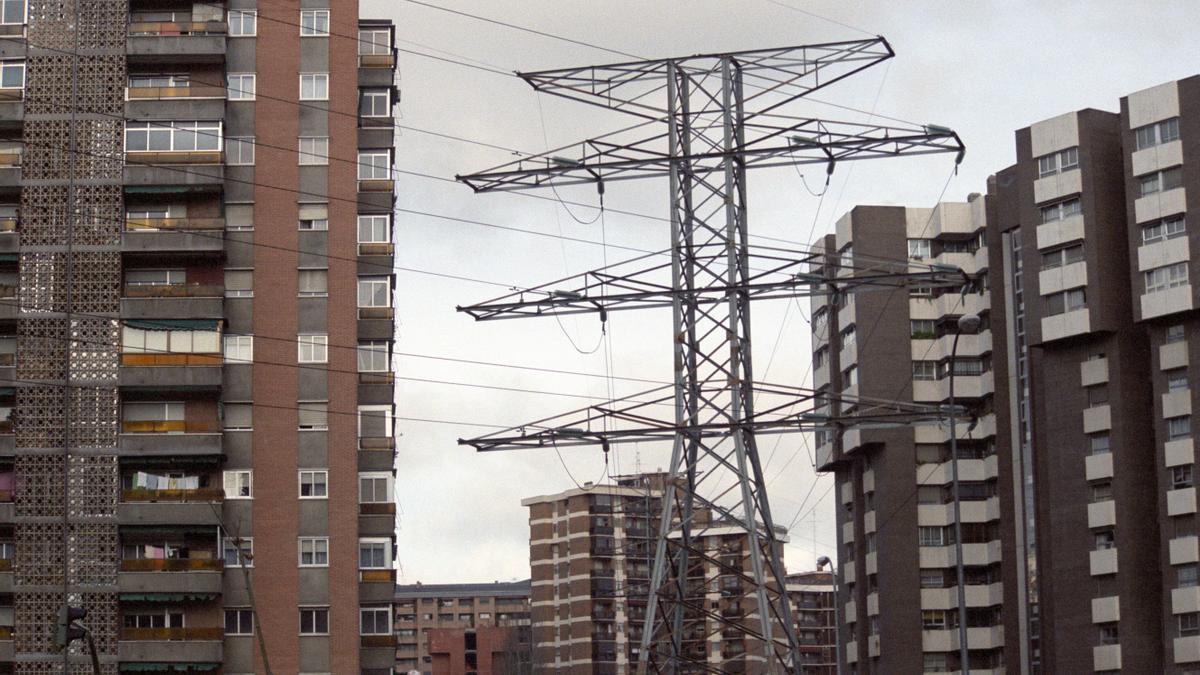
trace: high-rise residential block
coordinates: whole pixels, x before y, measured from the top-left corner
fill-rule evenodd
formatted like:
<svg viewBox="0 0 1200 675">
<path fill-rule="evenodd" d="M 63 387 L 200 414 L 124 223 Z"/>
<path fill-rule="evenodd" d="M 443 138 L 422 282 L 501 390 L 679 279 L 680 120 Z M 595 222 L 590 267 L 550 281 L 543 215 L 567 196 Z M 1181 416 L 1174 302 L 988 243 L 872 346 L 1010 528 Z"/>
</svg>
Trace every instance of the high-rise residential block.
<svg viewBox="0 0 1200 675">
<path fill-rule="evenodd" d="M 393 29 L 389 22 L 360 21 L 357 1 L 300 2 L 122 0 L 3 1 L 0 10 L 0 172 L 0 374 L 8 381 L 0 391 L 0 560 L 0 669 L 18 673 L 61 672 L 64 655 L 55 645 L 55 618 L 62 605 L 84 606 L 103 672 L 263 672 L 265 657 L 279 673 L 390 673 L 395 662 L 392 617 L 394 530 L 392 411 L 392 105 L 395 101 Z M 81 642 L 68 658 L 91 671 Z"/>
<path fill-rule="evenodd" d="M 1192 408 L 1197 379 L 1189 366 L 1200 354 L 1190 243 L 1200 216 L 1187 195 L 1200 192 L 1200 76 L 1132 93 L 1121 100 L 1119 112 L 1084 109 L 1040 121 L 1016 132 L 1016 163 L 989 178 L 986 196 L 969 200 L 970 217 L 947 218 L 947 204 L 934 211 L 858 206 L 823 243 L 828 258 L 866 267 L 872 259 L 926 259 L 963 268 L 966 292 L 884 291 L 814 301 L 814 362 L 817 385 L 843 414 L 874 397 L 920 403 L 947 404 L 947 376 L 954 368 L 957 402 L 965 407 L 958 437 L 969 654 L 972 673 L 1142 672 L 1189 673 L 1200 671 L 1200 612 Z M 944 424 L 892 430 L 849 430 L 819 435 L 819 467 L 836 475 L 842 656 L 851 673 L 958 672 L 956 563 L 947 428 Z M 948 350 L 959 315 L 980 314 L 984 331 L 960 337 L 958 356 L 950 366 Z M 970 229 L 974 243 L 945 247 Z M 899 346 L 907 320 L 909 353 Z"/>
<path fill-rule="evenodd" d="M 530 581 L 468 584 L 414 584 L 397 586 L 394 594 L 395 630 L 397 638 L 396 669 L 399 673 L 419 672 L 423 675 L 447 675 L 456 669 L 479 672 L 511 672 L 515 675 L 527 674 L 530 657 Z M 502 663 L 496 663 L 494 658 L 498 653 Z"/>
<path fill-rule="evenodd" d="M 797 672 L 803 675 L 836 675 L 836 620 L 834 584 L 833 574 L 824 570 L 791 574 L 787 578 L 787 592 L 792 604 L 793 617 L 800 647 L 801 659 Z"/>
</svg>

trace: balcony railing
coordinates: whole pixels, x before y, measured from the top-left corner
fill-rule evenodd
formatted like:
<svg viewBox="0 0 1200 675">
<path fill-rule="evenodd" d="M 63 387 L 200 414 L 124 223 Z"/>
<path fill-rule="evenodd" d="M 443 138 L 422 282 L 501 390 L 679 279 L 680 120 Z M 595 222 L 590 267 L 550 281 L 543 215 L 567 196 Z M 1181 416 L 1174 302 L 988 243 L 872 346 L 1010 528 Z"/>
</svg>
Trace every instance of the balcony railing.
<svg viewBox="0 0 1200 675">
<path fill-rule="evenodd" d="M 20 149 L 9 149 L 0 150 L 0 168 L 15 168 L 21 166 L 22 153 Z"/>
<path fill-rule="evenodd" d="M 183 353 L 121 353 L 121 365 L 126 366 L 219 366 L 223 364 L 223 354 Z"/>
<path fill-rule="evenodd" d="M 0 558 L 0 572 L 11 572 L 13 568 L 13 563 L 11 558 Z"/>
<path fill-rule="evenodd" d="M 223 152 L 218 150 L 211 151 L 205 150 L 203 151 L 134 151 L 125 153 L 125 163 L 133 165 L 167 165 L 190 164 L 217 165 L 223 164 L 224 160 Z"/>
<path fill-rule="evenodd" d="M 14 630 L 13 626 L 0 626 L 0 640 L 13 640 L 13 632 Z"/>
<path fill-rule="evenodd" d="M 373 371 L 371 372 L 359 372 L 359 384 L 392 384 L 394 381 L 394 373 L 391 371 Z"/>
<path fill-rule="evenodd" d="M 0 219 L 0 233 L 12 232 L 16 232 L 18 229 L 19 218 L 16 216 L 2 216 Z"/>
<path fill-rule="evenodd" d="M 391 437 L 359 437 L 359 448 L 365 450 L 389 450 L 395 448 L 395 439 Z"/>
<path fill-rule="evenodd" d="M 394 189 L 394 180 L 390 179 L 368 179 L 368 180 L 358 180 L 358 190 L 361 192 L 392 192 Z"/>
<path fill-rule="evenodd" d="M 225 218 L 188 218 L 158 218 L 126 219 L 125 224 L 125 231 L 156 231 L 160 230 L 181 231 L 225 230 Z"/>
<path fill-rule="evenodd" d="M 366 635 L 360 636 L 360 646 L 366 648 L 389 648 L 394 649 L 396 645 L 396 638 L 394 634 L 388 634 L 384 635 Z"/>
<path fill-rule="evenodd" d="M 366 68 L 394 68 L 396 61 L 394 53 L 388 53 L 386 54 L 359 54 L 359 67 Z"/>
<path fill-rule="evenodd" d="M 128 35 L 133 36 L 151 36 L 164 37 L 225 35 L 228 31 L 227 23 L 223 21 L 181 22 L 145 22 L 135 21 L 128 24 Z"/>
<path fill-rule="evenodd" d="M 121 502 L 145 503 L 164 502 L 180 503 L 189 502 L 223 502 L 225 497 L 224 490 L 219 488 L 199 488 L 195 489 L 164 489 L 160 490 L 142 489 L 130 489 L 122 491 Z"/>
<path fill-rule="evenodd" d="M 126 284 L 124 290 L 124 297 L 131 298 L 183 298 L 220 297 L 224 296 L 224 286 L 215 284 Z"/>
<path fill-rule="evenodd" d="M 6 87 L 4 88 L 0 88 L 0 102 L 13 102 L 23 100 L 24 89 L 19 87 Z"/>
<path fill-rule="evenodd" d="M 384 515 L 395 514 L 396 510 L 396 506 L 394 502 L 375 502 L 373 503 L 360 503 L 360 514 L 365 515 Z"/>
<path fill-rule="evenodd" d="M 127 559 L 121 561 L 121 572 L 180 572 L 205 571 L 224 571 L 224 561 L 220 559 L 160 559 Z"/>
<path fill-rule="evenodd" d="M 224 639 L 224 629 L 220 627 L 182 627 L 178 628 L 122 628 L 119 640 L 126 641 L 219 641 Z"/>
<path fill-rule="evenodd" d="M 395 570 L 391 569 L 366 569 L 360 571 L 360 582 L 365 583 L 384 583 L 395 584 Z"/>
<path fill-rule="evenodd" d="M 392 255 L 394 252 L 394 243 L 358 243 L 359 255 L 367 256 L 374 255 Z"/>
<path fill-rule="evenodd" d="M 359 319 L 385 319 L 390 320 L 394 318 L 394 308 L 390 307 L 365 307 L 359 306 L 358 311 Z"/>
<path fill-rule="evenodd" d="M 182 98 L 226 98 L 226 88 L 209 85 L 186 84 L 178 86 L 148 87 L 127 87 L 126 96 L 127 100 L 148 99 L 152 100 Z"/>
</svg>

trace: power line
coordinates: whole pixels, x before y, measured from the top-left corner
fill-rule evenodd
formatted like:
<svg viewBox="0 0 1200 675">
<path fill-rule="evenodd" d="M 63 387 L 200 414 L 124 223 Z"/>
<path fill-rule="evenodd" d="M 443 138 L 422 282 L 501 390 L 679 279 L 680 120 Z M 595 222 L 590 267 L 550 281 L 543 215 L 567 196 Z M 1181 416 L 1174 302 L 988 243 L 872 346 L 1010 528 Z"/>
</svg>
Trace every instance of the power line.
<svg viewBox="0 0 1200 675">
<path fill-rule="evenodd" d="M 821 20 L 871 36 L 877 35 L 853 25 L 807 10 L 776 0 L 765 0 L 774 5 Z"/>
</svg>

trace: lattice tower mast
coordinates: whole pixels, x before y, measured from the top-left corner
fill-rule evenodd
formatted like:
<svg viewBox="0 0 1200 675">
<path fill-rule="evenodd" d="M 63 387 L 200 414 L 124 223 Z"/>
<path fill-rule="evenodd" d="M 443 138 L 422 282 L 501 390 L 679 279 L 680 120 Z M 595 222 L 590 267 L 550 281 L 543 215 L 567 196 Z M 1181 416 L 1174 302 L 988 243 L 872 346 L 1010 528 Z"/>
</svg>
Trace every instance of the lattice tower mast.
<svg viewBox="0 0 1200 675">
<path fill-rule="evenodd" d="M 458 179 L 480 192 L 595 183 L 603 196 L 605 183 L 649 176 L 667 176 L 670 188 L 670 264 L 639 260 L 581 275 L 575 288 L 560 290 L 565 280 L 462 309 L 479 320 L 593 312 L 668 306 L 672 307 L 674 382 L 670 392 L 651 392 L 582 411 L 582 416 L 547 420 L 464 442 L 482 450 L 591 444 L 671 439 L 670 472 L 676 488 L 664 500 L 640 659 L 640 672 L 728 672 L 724 663 L 708 651 L 709 638 L 732 629 L 747 637 L 745 672 L 796 672 L 800 655 L 787 597 L 780 538 L 768 501 L 755 435 L 858 422 L 904 424 L 941 413 L 881 404 L 842 420 L 781 412 L 800 401 L 818 402 L 813 392 L 755 383 L 751 355 L 750 300 L 919 284 L 957 288 L 962 277 L 945 269 L 888 269 L 886 264 L 848 274 L 841 285 L 808 271 L 827 262 L 823 255 L 775 249 L 759 251 L 748 242 L 746 177 L 748 168 L 817 163 L 833 166 L 844 160 L 948 152 L 964 152 L 956 133 L 940 127 L 902 127 L 836 122 L 784 114 L 782 106 L 895 55 L 883 38 L 864 40 L 625 63 L 518 74 L 537 90 L 635 115 L 652 127 L 651 135 L 628 140 L 628 133 L 598 138 Z M 716 576 L 734 577 L 751 608 L 737 617 L 714 610 L 709 603 Z M 748 560 L 733 561 L 705 545 L 705 535 L 719 530 L 748 540 Z M 650 406 L 671 402 L 675 419 L 657 421 Z"/>
</svg>

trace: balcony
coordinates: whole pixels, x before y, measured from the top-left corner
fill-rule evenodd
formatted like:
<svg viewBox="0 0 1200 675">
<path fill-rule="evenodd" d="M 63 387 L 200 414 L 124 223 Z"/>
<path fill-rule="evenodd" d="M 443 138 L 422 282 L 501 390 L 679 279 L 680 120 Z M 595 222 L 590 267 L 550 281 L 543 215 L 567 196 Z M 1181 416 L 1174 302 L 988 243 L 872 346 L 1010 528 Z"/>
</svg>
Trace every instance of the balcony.
<svg viewBox="0 0 1200 675">
<path fill-rule="evenodd" d="M 122 560 L 118 578 L 119 593 L 131 593 L 184 593 L 217 594 L 222 593 L 222 573 L 224 569 L 223 561 L 218 559 L 132 559 Z"/>
<path fill-rule="evenodd" d="M 118 656 L 121 662 L 143 662 L 219 664 L 223 661 L 223 627 L 189 627 L 183 628 L 121 629 Z"/>
<path fill-rule="evenodd" d="M 204 255 L 220 255 L 224 253 L 225 246 L 224 233 L 226 221 L 222 218 L 159 218 L 155 219 L 131 219 L 126 221 L 122 241 L 122 251 L 126 253 L 149 254 L 175 254 L 191 256 Z"/>
<path fill-rule="evenodd" d="M 377 180 L 358 180 L 358 196 L 359 212 L 364 214 L 379 213 L 390 213 L 393 208 L 395 199 L 394 190 L 394 181 L 390 179 L 381 179 Z"/>
<path fill-rule="evenodd" d="M 223 453 L 223 435 L 217 432 L 207 433 L 144 433 L 140 432 L 130 433 L 126 432 L 119 435 L 119 456 L 128 458 L 139 457 L 191 457 L 218 456 Z"/>
<path fill-rule="evenodd" d="M 128 62 L 133 63 L 162 64 L 185 63 L 216 63 L 225 60 L 227 25 L 225 21 L 190 21 L 152 22 L 132 21 L 128 27 L 127 48 Z"/>
<path fill-rule="evenodd" d="M 118 519 L 124 525 L 211 525 L 215 527 L 220 524 L 220 511 L 219 502 L 224 501 L 224 493 L 220 490 L 162 491 L 160 492 L 202 492 L 210 500 L 200 500 L 197 494 L 195 501 L 174 500 L 146 501 L 120 501 L 117 506 Z M 125 491 L 122 496 L 129 493 L 139 496 L 143 493 L 160 491 L 142 491 Z"/>
<path fill-rule="evenodd" d="M 369 669 L 373 672 L 386 669 L 389 673 L 395 665 L 397 640 L 394 634 L 388 635 L 372 635 L 360 636 L 360 667 L 365 670 Z"/>
<path fill-rule="evenodd" d="M 22 150 L 20 146 L 11 146 L 0 150 L 0 189 L 6 188 L 19 189 L 21 178 Z"/>
<path fill-rule="evenodd" d="M 395 461 L 396 455 L 394 450 L 390 449 L 361 449 L 358 454 L 358 470 L 363 472 L 376 471 L 392 471 L 395 466 Z"/>
<path fill-rule="evenodd" d="M 394 308 L 389 307 L 358 307 L 358 338 L 365 339 L 387 340 L 393 338 L 393 330 Z"/>
<path fill-rule="evenodd" d="M 359 527 L 359 536 L 393 536 L 395 529 L 395 503 L 390 502 L 382 503 L 366 503 L 360 504 Z"/>
<path fill-rule="evenodd" d="M 395 571 L 391 569 L 380 569 L 376 570 L 360 570 L 359 599 L 360 603 L 384 603 L 391 602 L 394 596 L 395 588 Z"/>
<path fill-rule="evenodd" d="M 222 120 L 225 116 L 226 89 L 222 87 L 196 84 L 185 84 L 178 86 L 146 87 L 126 87 L 125 117 L 132 119 Z"/>
<path fill-rule="evenodd" d="M 207 284 L 174 284 L 152 285 L 137 284 L 139 285 L 126 285 L 121 305 L 121 317 L 127 319 L 183 319 L 196 318 L 219 319 L 224 317 L 223 303 L 224 289 L 223 285 Z"/>
<path fill-rule="evenodd" d="M 359 405 L 389 405 L 393 403 L 394 396 L 393 385 L 394 377 L 391 371 L 375 373 L 359 373 L 358 399 Z"/>
<path fill-rule="evenodd" d="M 189 188 L 219 189 L 224 186 L 224 156 L 221 150 L 206 150 L 202 151 L 142 151 L 125 153 L 124 184 L 131 189 L 162 186 L 179 186 Z"/>
</svg>

